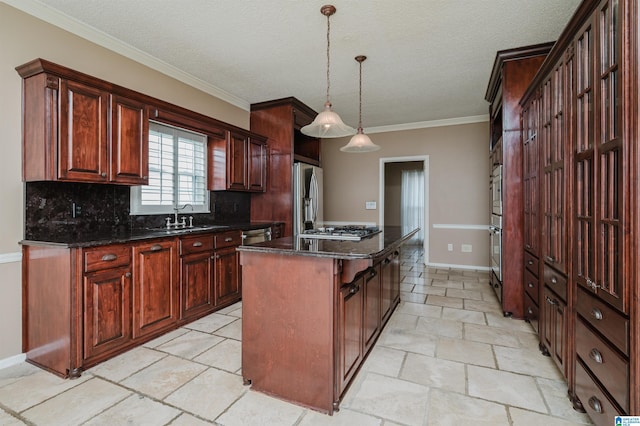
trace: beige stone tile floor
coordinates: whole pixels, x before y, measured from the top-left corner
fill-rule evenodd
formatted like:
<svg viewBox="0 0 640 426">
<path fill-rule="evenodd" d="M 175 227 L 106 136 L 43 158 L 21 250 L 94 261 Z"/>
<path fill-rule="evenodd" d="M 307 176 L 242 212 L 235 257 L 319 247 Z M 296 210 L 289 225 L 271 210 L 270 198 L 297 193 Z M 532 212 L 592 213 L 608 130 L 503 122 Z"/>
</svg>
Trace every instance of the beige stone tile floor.
<svg viewBox="0 0 640 426">
<path fill-rule="evenodd" d="M 567 396 L 566 384 L 552 361 L 539 353 L 537 338 L 528 323 L 503 317 L 495 296 L 489 285 L 487 272 L 424 267 L 420 248 L 404 248 L 401 262 L 401 301 L 368 358 L 345 395 L 339 412 L 328 416 L 253 391 L 241 383 L 241 333 L 242 307 L 239 303 L 194 322 L 88 370 L 78 379 L 65 381 L 26 362 L 0 370 L 0 425 L 167 425 L 178 426 L 215 424 L 228 426 L 257 425 L 347 425 L 351 426 L 499 425 L 519 426 L 538 425 L 591 425 L 587 416 L 573 410 Z"/>
</svg>

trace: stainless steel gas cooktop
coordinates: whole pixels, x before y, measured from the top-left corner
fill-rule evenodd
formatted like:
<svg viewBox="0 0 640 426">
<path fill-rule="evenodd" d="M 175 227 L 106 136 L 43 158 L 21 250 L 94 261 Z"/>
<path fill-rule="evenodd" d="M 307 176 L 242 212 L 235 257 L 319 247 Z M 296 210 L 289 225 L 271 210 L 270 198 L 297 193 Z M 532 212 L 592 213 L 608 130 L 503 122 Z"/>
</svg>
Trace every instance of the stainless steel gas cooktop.
<svg viewBox="0 0 640 426">
<path fill-rule="evenodd" d="M 339 240 L 358 241 L 381 232 L 378 227 L 371 227 L 359 225 L 347 225 L 349 226 L 322 227 L 314 229 L 305 230 L 301 236 L 305 238 Z"/>
</svg>

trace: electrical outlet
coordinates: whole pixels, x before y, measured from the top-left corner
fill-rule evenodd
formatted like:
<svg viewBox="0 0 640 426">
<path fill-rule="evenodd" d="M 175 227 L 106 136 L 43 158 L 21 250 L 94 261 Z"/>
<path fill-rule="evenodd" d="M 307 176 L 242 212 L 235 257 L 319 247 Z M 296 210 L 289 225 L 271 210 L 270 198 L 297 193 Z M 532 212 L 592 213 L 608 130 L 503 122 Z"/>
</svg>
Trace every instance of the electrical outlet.
<svg viewBox="0 0 640 426">
<path fill-rule="evenodd" d="M 453 250 L 453 244 L 448 244 L 447 246 L 447 250 L 450 252 L 454 251 Z"/>
<path fill-rule="evenodd" d="M 470 253 L 472 252 L 472 245 L 470 244 L 462 244 L 461 247 L 461 252 Z"/>
<path fill-rule="evenodd" d="M 74 202 L 72 204 L 72 216 L 73 218 L 77 218 L 82 216 L 82 207 L 78 204 Z"/>
<path fill-rule="evenodd" d="M 375 210 L 376 208 L 376 201 L 366 201 L 365 204 L 365 209 L 370 210 Z"/>
</svg>

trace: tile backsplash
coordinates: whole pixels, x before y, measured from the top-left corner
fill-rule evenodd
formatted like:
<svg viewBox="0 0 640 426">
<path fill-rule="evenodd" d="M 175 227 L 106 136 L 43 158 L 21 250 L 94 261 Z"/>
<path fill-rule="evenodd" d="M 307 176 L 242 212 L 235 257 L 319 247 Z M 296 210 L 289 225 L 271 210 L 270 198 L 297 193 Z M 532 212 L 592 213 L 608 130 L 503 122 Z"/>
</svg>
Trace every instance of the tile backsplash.
<svg viewBox="0 0 640 426">
<path fill-rule="evenodd" d="M 134 229 L 157 227 L 162 227 L 168 214 L 130 216 L 130 190 L 128 186 L 101 184 L 57 182 L 26 182 L 24 187 L 25 207 L 24 238 L 31 240 L 46 240 L 49 236 L 66 235 L 80 235 L 92 232 L 121 232 Z M 223 191 L 225 192 L 210 192 L 210 213 L 188 214 L 194 217 L 194 224 L 229 224 L 246 223 L 250 221 L 250 193 Z"/>
</svg>

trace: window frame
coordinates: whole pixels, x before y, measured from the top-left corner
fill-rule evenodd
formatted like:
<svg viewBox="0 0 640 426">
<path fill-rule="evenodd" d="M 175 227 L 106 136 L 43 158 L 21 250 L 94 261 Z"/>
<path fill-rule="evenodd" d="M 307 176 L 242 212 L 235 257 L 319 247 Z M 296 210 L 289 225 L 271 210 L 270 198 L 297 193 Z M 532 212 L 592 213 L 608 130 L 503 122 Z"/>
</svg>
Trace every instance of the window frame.
<svg viewBox="0 0 640 426">
<path fill-rule="evenodd" d="M 130 215 L 157 215 L 172 214 L 178 209 L 183 213 L 210 213 L 210 192 L 208 188 L 208 181 L 207 164 L 208 160 L 207 150 L 208 138 L 207 134 L 187 128 L 169 124 L 164 122 L 149 120 L 149 138 L 152 131 L 166 132 L 170 128 L 173 136 L 173 165 L 174 169 L 173 176 L 173 198 L 174 202 L 170 205 L 163 205 L 159 204 L 147 205 L 142 205 L 142 190 L 145 185 L 132 186 L 130 192 Z M 204 172 L 203 177 L 204 180 L 202 189 L 204 200 L 202 205 L 194 205 L 191 203 L 178 203 L 179 189 L 179 181 L 180 173 L 178 172 L 179 154 L 178 146 L 180 133 L 194 135 L 199 139 L 189 139 L 199 143 L 202 142 L 204 150 L 203 159 Z M 148 151 L 145 155 L 149 155 Z M 188 206 L 185 210 L 184 206 Z"/>
</svg>

